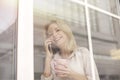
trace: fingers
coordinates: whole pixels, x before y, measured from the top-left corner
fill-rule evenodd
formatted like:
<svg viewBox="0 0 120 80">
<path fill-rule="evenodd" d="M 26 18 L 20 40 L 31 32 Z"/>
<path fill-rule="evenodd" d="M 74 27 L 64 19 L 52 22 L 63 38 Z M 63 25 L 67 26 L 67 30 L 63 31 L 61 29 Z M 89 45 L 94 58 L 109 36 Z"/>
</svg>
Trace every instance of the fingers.
<svg viewBox="0 0 120 80">
<path fill-rule="evenodd" d="M 45 47 L 46 51 L 50 50 L 47 48 L 52 46 L 51 45 L 53 42 L 54 41 L 50 38 L 49 38 L 45 40 Z"/>
<path fill-rule="evenodd" d="M 52 40 L 51 39 L 47 39 L 45 42 L 45 47 L 46 47 L 52 43 Z"/>
<path fill-rule="evenodd" d="M 61 77 L 69 77 L 71 73 L 71 69 L 67 66 L 69 65 L 61 64 L 60 65 L 61 61 L 59 64 L 56 62 L 57 64 L 54 66 L 55 70 L 56 76 Z"/>
<path fill-rule="evenodd" d="M 55 70 L 67 71 L 67 67 L 66 67 L 63 65 L 62 65 L 58 64 L 60 65 L 55 65 Z"/>
<path fill-rule="evenodd" d="M 68 77 L 70 73 L 70 69 L 69 71 L 68 67 L 65 67 L 61 65 L 57 65 L 56 67 L 55 65 L 55 72 L 58 77 Z"/>
<path fill-rule="evenodd" d="M 55 65 L 61 65 L 67 68 L 68 66 L 68 62 L 64 60 L 65 61 L 58 60 L 54 60 L 57 64 Z"/>
<path fill-rule="evenodd" d="M 56 74 L 57 77 L 68 77 L 68 75 L 66 74 Z"/>
<path fill-rule="evenodd" d="M 51 46 L 52 42 L 52 39 L 48 38 L 49 39 L 45 40 L 45 44 L 46 56 L 52 58 L 53 54 Z"/>
<path fill-rule="evenodd" d="M 58 70 L 54 71 L 56 72 L 56 76 L 61 77 L 68 77 L 69 75 L 69 71 L 65 71 Z"/>
<path fill-rule="evenodd" d="M 54 71 L 58 74 L 69 74 L 69 71 L 67 70 L 56 70 Z"/>
</svg>

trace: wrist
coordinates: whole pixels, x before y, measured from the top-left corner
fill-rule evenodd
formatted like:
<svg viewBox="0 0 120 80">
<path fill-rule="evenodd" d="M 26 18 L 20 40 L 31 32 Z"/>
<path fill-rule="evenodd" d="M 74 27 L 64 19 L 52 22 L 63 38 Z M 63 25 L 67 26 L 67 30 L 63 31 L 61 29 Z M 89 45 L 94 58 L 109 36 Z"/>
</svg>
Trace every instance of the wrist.
<svg viewBox="0 0 120 80">
<path fill-rule="evenodd" d="M 50 65 L 52 59 L 48 57 L 46 57 L 45 60 L 45 64 L 48 65 L 49 64 Z"/>
<path fill-rule="evenodd" d="M 48 77 L 52 74 L 44 72 L 43 75 L 46 77 Z"/>
</svg>

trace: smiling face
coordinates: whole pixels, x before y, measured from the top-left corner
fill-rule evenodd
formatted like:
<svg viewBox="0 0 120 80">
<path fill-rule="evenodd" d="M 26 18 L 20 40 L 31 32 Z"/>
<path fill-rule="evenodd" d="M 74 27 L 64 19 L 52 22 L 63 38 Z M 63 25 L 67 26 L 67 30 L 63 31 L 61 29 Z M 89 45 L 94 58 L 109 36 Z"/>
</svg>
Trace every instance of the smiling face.
<svg viewBox="0 0 120 80">
<path fill-rule="evenodd" d="M 51 23 L 53 24 L 49 25 L 47 32 L 47 37 L 52 39 L 53 40 L 53 44 L 60 48 L 62 48 L 66 42 L 67 41 L 68 41 L 67 35 L 60 29 L 56 23 Z"/>
</svg>

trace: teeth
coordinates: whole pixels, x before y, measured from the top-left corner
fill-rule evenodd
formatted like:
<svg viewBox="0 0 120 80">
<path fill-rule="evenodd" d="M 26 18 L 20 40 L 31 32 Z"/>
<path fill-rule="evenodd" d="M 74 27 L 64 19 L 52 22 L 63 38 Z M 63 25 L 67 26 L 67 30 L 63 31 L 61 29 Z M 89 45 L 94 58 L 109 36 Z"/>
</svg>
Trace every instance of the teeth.
<svg viewBox="0 0 120 80">
<path fill-rule="evenodd" d="M 55 41 L 57 41 L 61 39 L 63 37 L 61 36 L 54 38 Z"/>
<path fill-rule="evenodd" d="M 56 41 L 57 41 L 61 38 L 57 38 Z"/>
<path fill-rule="evenodd" d="M 61 37 L 56 39 L 54 40 L 57 41 L 61 39 Z"/>
</svg>

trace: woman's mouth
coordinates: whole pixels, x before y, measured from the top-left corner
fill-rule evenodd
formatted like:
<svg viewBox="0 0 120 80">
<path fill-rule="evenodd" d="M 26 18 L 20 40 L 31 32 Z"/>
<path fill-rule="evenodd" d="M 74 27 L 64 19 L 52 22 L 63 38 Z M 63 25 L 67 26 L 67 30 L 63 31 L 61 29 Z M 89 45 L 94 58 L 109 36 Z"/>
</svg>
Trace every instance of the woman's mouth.
<svg viewBox="0 0 120 80">
<path fill-rule="evenodd" d="M 60 37 L 58 38 L 55 39 L 56 42 L 60 40 L 62 37 Z"/>
</svg>

